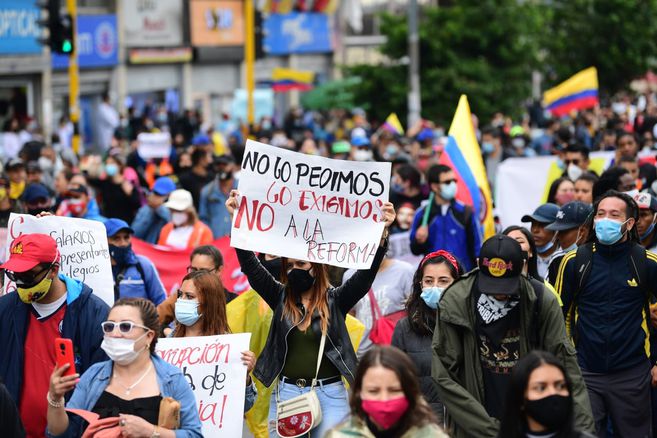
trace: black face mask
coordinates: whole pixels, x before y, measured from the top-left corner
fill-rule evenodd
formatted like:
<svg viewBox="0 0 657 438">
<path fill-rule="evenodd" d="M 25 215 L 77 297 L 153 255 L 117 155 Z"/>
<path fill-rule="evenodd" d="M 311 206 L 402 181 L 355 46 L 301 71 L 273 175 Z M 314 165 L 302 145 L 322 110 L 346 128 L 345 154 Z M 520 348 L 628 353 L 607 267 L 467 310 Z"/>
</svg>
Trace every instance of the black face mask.
<svg viewBox="0 0 657 438">
<path fill-rule="evenodd" d="M 295 268 L 288 272 L 288 285 L 293 293 L 299 295 L 309 290 L 313 285 L 316 279 L 310 275 L 309 270 L 299 269 Z"/>
<path fill-rule="evenodd" d="M 281 275 L 282 266 L 282 262 L 280 257 L 269 260 L 262 259 L 261 263 L 266 270 L 277 280 L 279 280 Z"/>
<path fill-rule="evenodd" d="M 527 415 L 548 429 L 549 432 L 557 431 L 563 425 L 572 409 L 572 400 L 570 396 L 564 396 L 556 394 L 535 400 L 526 400 L 525 405 Z"/>
</svg>

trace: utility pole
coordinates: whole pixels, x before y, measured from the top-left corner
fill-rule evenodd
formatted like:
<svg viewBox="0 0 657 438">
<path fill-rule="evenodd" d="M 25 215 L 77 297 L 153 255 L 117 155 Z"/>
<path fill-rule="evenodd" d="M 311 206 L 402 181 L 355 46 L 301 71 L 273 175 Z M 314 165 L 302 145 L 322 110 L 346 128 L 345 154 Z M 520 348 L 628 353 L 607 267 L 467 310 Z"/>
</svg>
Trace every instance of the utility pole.
<svg viewBox="0 0 657 438">
<path fill-rule="evenodd" d="M 246 75 L 247 107 L 247 123 L 250 130 L 253 125 L 255 120 L 254 105 L 254 92 L 255 84 L 254 75 L 255 53 L 255 23 L 254 0 L 245 0 L 245 53 Z"/>
<path fill-rule="evenodd" d="M 408 108 L 408 126 L 409 128 L 421 119 L 421 103 L 420 80 L 420 73 L 419 69 L 420 65 L 419 40 L 418 21 L 418 5 L 417 0 L 409 0 L 408 17 L 408 36 L 409 66 L 409 79 Z"/>
<path fill-rule="evenodd" d="M 69 81 L 69 112 L 70 120 L 73 125 L 74 129 L 72 140 L 72 146 L 73 150 L 77 155 L 80 151 L 80 146 L 81 142 L 79 124 L 80 113 L 79 102 L 79 76 L 78 55 L 77 32 L 78 27 L 77 16 L 77 9 L 76 0 L 67 0 L 67 12 L 71 19 L 72 31 L 72 50 L 69 57 L 68 71 Z"/>
</svg>

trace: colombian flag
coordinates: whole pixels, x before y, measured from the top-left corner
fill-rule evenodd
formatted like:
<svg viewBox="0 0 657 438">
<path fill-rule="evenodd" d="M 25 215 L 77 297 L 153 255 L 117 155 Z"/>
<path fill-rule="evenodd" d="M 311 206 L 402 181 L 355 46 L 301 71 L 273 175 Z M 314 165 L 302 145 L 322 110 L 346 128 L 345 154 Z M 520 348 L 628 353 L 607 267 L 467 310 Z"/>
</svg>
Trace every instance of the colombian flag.
<svg viewBox="0 0 657 438">
<path fill-rule="evenodd" d="M 543 97 L 543 103 L 545 108 L 552 113 L 553 116 L 560 117 L 569 113 L 574 110 L 579 110 L 594 107 L 598 102 L 598 81 L 597 70 L 594 66 L 579 72 L 570 78 L 555 87 L 544 92 Z"/>
<path fill-rule="evenodd" d="M 471 205 L 478 216 L 483 227 L 483 234 L 485 239 L 495 234 L 495 229 L 492 211 L 492 198 L 489 184 L 479 145 L 477 141 L 473 125 L 467 96 L 462 94 L 449 131 L 448 143 L 441 157 L 441 161 L 450 166 L 458 176 L 458 182 L 457 199 L 466 204 Z"/>
<path fill-rule="evenodd" d="M 308 91 L 313 88 L 314 73 L 309 71 L 301 71 L 292 69 L 275 67 L 273 70 L 272 77 L 273 81 L 272 88 L 275 92 L 284 92 L 292 90 Z"/>
<path fill-rule="evenodd" d="M 387 118 L 383 126 L 386 130 L 394 134 L 399 135 L 404 135 L 404 130 L 398 117 L 395 113 L 391 113 Z"/>
</svg>

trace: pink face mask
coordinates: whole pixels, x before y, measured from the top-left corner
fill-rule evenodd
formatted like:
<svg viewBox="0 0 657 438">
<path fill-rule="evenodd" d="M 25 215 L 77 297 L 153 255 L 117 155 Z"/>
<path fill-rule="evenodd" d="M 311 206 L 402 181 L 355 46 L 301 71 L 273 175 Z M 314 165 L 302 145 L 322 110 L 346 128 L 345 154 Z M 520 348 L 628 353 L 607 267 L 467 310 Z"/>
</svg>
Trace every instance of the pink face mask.
<svg viewBox="0 0 657 438">
<path fill-rule="evenodd" d="M 575 196 L 573 192 L 568 192 L 564 193 L 558 194 L 555 196 L 555 200 L 558 205 L 563 205 L 568 203 L 574 200 Z"/>
<path fill-rule="evenodd" d="M 403 416 L 409 407 L 409 403 L 405 396 L 400 397 L 383 401 L 375 400 L 362 400 L 361 405 L 364 412 L 378 425 L 382 427 L 386 430 L 390 428 L 397 423 L 399 419 Z"/>
</svg>

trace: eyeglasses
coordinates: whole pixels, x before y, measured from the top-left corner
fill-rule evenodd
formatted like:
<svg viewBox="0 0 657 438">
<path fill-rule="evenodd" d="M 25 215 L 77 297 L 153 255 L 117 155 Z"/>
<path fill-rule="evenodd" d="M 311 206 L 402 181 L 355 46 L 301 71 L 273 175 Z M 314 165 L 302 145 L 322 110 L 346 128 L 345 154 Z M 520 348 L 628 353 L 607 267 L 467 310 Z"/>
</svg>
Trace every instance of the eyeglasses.
<svg viewBox="0 0 657 438">
<path fill-rule="evenodd" d="M 48 272 L 52 269 L 53 265 L 49 265 L 48 267 L 34 274 L 18 273 L 11 271 L 4 271 L 9 279 L 14 282 L 21 285 L 34 285 L 40 282 L 46 276 Z M 43 275 L 39 280 L 39 278 L 43 273 Z"/>
<path fill-rule="evenodd" d="M 565 165 L 573 164 L 577 166 L 579 165 L 580 161 L 579 159 L 575 159 L 571 160 L 564 160 Z"/>
<path fill-rule="evenodd" d="M 208 272 L 212 273 L 217 271 L 218 268 L 209 269 L 205 268 L 197 268 L 190 265 L 186 268 L 186 272 L 189 273 L 197 272 L 201 271 Z"/>
<path fill-rule="evenodd" d="M 104 333 L 107 334 L 113 333 L 117 325 L 120 333 L 124 334 L 128 334 L 136 327 L 141 328 L 145 330 L 150 330 L 149 328 L 142 325 L 137 324 L 131 321 L 122 321 L 118 322 L 110 321 L 106 321 L 100 324 Z"/>
<path fill-rule="evenodd" d="M 448 180 L 440 181 L 440 184 L 446 184 L 457 183 L 457 180 L 455 179 L 450 179 Z"/>
</svg>

